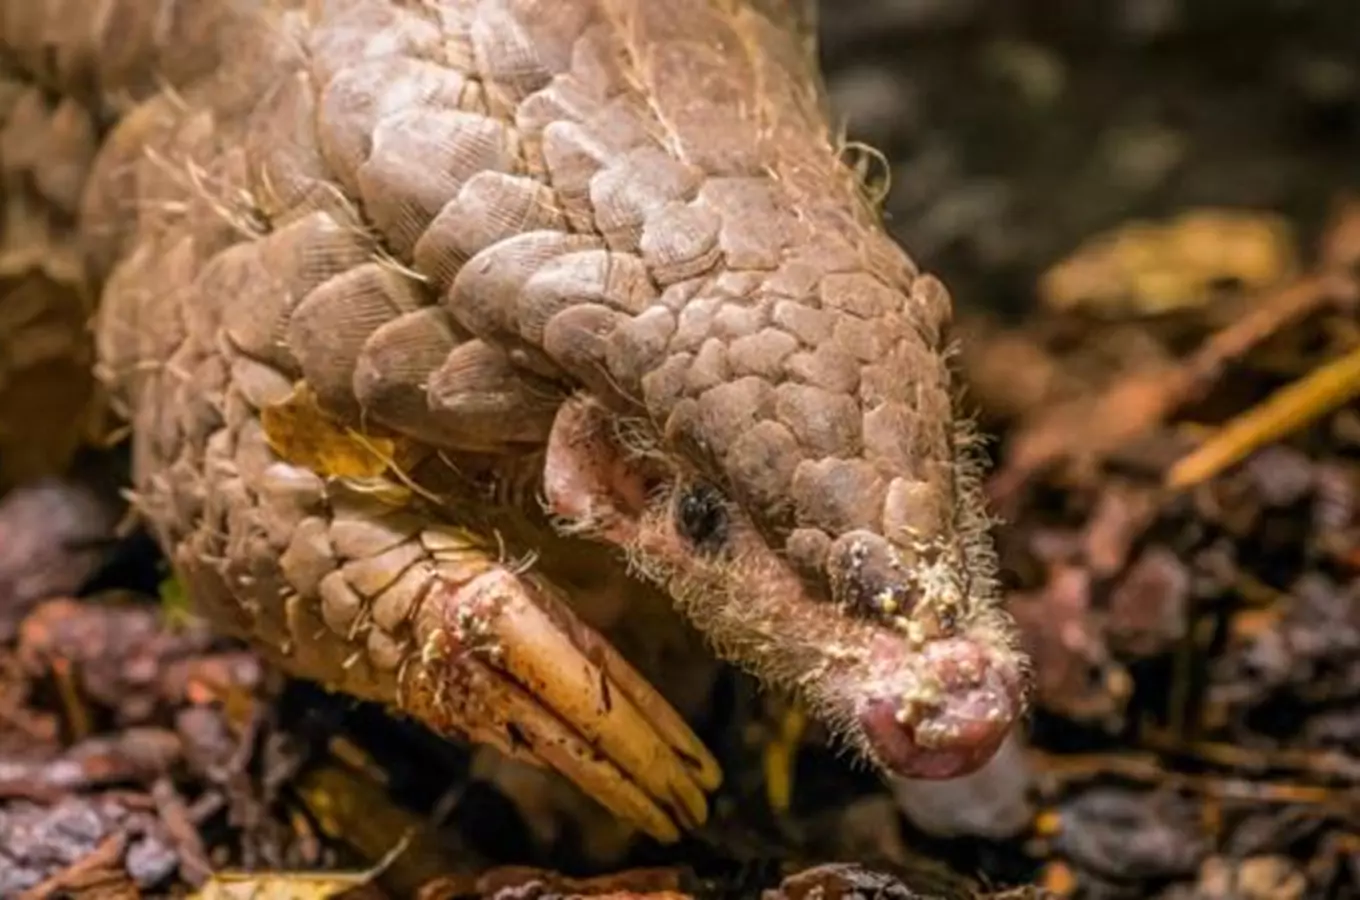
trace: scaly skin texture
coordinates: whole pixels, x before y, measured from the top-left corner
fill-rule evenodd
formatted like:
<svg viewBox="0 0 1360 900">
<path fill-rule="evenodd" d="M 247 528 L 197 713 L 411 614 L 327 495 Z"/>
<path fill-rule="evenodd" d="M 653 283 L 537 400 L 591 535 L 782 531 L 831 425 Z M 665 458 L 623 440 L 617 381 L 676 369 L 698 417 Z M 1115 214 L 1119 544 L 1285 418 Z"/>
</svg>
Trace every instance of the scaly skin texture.
<svg viewBox="0 0 1360 900">
<path fill-rule="evenodd" d="M 966 429 L 955 415 L 947 357 L 949 296 L 886 236 L 830 131 L 802 0 L 103 0 L 97 4 L 3 0 L 0 39 L 7 67 L 42 86 L 49 118 L 76 110 L 102 142 L 92 163 L 69 159 L 83 178 L 75 224 L 83 282 L 103 290 L 97 324 L 98 372 L 133 429 L 137 503 L 198 603 L 216 623 L 252 640 L 295 674 L 405 709 L 431 725 L 558 768 L 612 809 L 664 840 L 702 819 L 718 768 L 676 713 L 562 597 L 606 560 L 664 588 L 724 657 L 802 695 L 854 748 L 885 768 L 916 777 L 951 777 L 982 765 L 1023 711 L 1027 671 L 994 598 L 993 567 Z M 335 425 L 392 449 L 393 466 L 379 478 L 338 477 L 269 427 L 314 398 Z M 9 208 L 17 184 L 32 194 L 44 161 L 2 159 Z M 613 547 L 613 557 L 581 554 L 582 541 Z"/>
</svg>

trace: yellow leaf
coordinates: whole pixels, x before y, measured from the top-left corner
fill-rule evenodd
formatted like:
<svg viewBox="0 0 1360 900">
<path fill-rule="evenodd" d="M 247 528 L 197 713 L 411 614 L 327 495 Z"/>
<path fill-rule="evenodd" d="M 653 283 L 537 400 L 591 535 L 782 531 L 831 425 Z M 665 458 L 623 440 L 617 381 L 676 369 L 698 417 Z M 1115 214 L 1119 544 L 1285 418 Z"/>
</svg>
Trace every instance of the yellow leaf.
<svg viewBox="0 0 1360 900">
<path fill-rule="evenodd" d="M 404 836 L 372 867 L 359 871 L 317 872 L 286 872 L 256 873 L 227 871 L 215 873 L 200 890 L 191 896 L 191 900 L 328 900 L 374 883 L 406 849 L 410 841 L 409 834 Z"/>
<path fill-rule="evenodd" d="M 261 411 L 261 421 L 269 448 L 283 461 L 308 469 L 326 477 L 345 478 L 373 478 L 386 471 L 400 449 L 397 439 L 359 434 L 337 422 L 319 406 L 315 393 L 305 382 L 299 382 L 287 399 Z"/>
<path fill-rule="evenodd" d="M 1195 208 L 1169 220 L 1157 222 L 1136 220 L 1092 237 L 1042 275 L 1038 289 L 1044 303 L 1052 309 L 1124 318 L 1189 311 L 1209 304 L 1230 287 L 1234 293 L 1261 291 L 1284 282 L 1298 270 L 1294 231 L 1287 222 L 1274 214 L 1215 208 Z"/>
<path fill-rule="evenodd" d="M 258 874 L 225 872 L 216 874 L 197 892 L 191 896 L 196 900 L 327 900 L 366 884 L 373 879 L 370 873 L 282 873 Z"/>
</svg>

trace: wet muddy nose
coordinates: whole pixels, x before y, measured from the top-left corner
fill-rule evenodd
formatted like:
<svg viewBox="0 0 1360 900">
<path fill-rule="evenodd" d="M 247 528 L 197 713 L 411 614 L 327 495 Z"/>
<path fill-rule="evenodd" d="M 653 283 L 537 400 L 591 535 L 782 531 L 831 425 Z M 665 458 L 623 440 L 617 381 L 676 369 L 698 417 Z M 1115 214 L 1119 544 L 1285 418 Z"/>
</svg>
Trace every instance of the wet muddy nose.
<svg viewBox="0 0 1360 900">
<path fill-rule="evenodd" d="M 970 774 L 989 761 L 1023 713 L 1023 673 L 997 648 L 990 648 L 962 636 L 927 644 L 921 651 L 918 686 L 901 695 L 876 697 L 865 703 L 859 720 L 874 756 L 886 768 L 903 777 L 922 779 L 948 779 Z"/>
</svg>

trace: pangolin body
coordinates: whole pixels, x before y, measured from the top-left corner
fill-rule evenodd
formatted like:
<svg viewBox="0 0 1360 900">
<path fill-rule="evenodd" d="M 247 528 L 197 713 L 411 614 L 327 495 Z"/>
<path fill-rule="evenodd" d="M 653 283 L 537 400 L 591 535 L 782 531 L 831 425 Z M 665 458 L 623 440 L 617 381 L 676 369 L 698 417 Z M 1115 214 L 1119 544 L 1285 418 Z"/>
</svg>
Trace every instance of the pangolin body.
<svg viewBox="0 0 1360 900">
<path fill-rule="evenodd" d="M 955 414 L 947 356 L 949 295 L 887 236 L 844 158 L 825 109 L 804 0 L 2 0 L 0 54 L 8 73 L 0 154 L 10 240 L 17 223 L 61 237 L 65 278 L 98 291 L 97 374 L 132 429 L 136 503 L 197 603 L 219 626 L 251 640 L 294 674 L 405 709 L 430 725 L 557 768 L 615 811 L 664 839 L 703 819 L 718 768 L 678 715 L 574 610 L 560 589 L 570 549 L 526 568 L 516 561 L 559 532 L 615 547 L 614 564 L 662 587 L 723 655 L 772 683 L 799 690 L 817 713 L 872 761 L 901 774 L 949 778 L 988 759 L 1024 707 L 1025 667 L 993 596 L 992 563 L 966 429 Z"/>
</svg>

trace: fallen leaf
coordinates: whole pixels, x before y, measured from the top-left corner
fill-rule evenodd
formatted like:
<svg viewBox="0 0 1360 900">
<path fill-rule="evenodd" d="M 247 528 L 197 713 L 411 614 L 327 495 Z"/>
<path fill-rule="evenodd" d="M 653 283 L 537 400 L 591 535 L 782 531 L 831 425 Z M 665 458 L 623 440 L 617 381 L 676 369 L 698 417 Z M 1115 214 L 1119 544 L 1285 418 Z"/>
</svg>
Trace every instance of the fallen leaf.
<svg viewBox="0 0 1360 900">
<path fill-rule="evenodd" d="M 288 398 L 261 411 L 261 421 L 269 448 L 282 460 L 332 478 L 375 478 L 385 472 L 410 450 L 409 445 L 399 438 L 360 434 L 338 422 L 321 408 L 311 387 L 300 381 Z"/>
<path fill-rule="evenodd" d="M 1078 311 L 1105 316 L 1156 315 L 1206 306 L 1228 285 L 1251 292 L 1279 284 L 1297 272 L 1298 264 L 1293 230 L 1285 220 L 1275 215 L 1240 210 L 1207 208 L 1189 210 L 1166 222 L 1132 221 L 1091 238 L 1041 276 L 1039 289 L 1045 305 L 1054 310 Z"/>
<path fill-rule="evenodd" d="M 261 874 L 224 872 L 212 876 L 202 889 L 190 896 L 195 900 L 328 900 L 369 883 L 373 877 L 371 872 L 343 873 L 279 873 Z"/>
<path fill-rule="evenodd" d="M 328 900 L 372 885 L 409 846 L 410 834 L 402 838 L 373 867 L 358 871 L 322 872 L 281 872 L 257 873 L 224 871 L 214 874 L 199 891 L 191 896 L 191 900 Z"/>
</svg>

